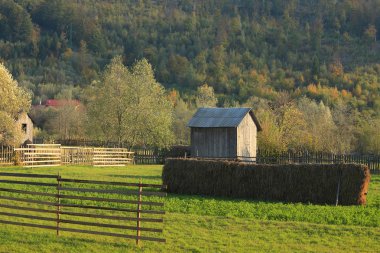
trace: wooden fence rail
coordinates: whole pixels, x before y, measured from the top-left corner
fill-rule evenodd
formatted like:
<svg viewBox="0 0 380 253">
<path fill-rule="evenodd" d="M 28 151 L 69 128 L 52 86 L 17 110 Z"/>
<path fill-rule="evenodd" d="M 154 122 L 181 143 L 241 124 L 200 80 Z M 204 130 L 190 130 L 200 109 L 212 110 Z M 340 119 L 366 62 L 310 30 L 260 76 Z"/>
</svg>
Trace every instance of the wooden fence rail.
<svg viewBox="0 0 380 253">
<path fill-rule="evenodd" d="M 134 162 L 134 152 L 130 152 L 129 150 L 120 148 L 109 148 L 69 147 L 61 146 L 58 144 L 28 144 L 28 146 L 23 148 L 15 148 L 11 155 L 7 155 L 14 160 L 15 155 L 20 163 L 25 167 L 33 168 L 34 167 L 43 167 L 65 165 L 79 165 L 108 166 L 123 166 Z M 14 162 L 11 160 L 7 159 L 7 163 L 3 163 L 8 166 Z M 1 159 L 0 164 L 2 164 Z"/>
<path fill-rule="evenodd" d="M 139 244 L 141 240 L 161 242 L 166 242 L 166 240 L 150 234 L 163 232 L 162 228 L 158 228 L 142 225 L 148 223 L 162 223 L 165 211 L 156 208 L 165 206 L 162 202 L 142 200 L 144 196 L 166 196 L 164 185 L 149 184 L 135 183 L 70 179 L 63 178 L 59 175 L 12 173 L 0 172 L 0 178 L 8 178 L 0 180 L 0 224 L 14 225 L 55 230 L 58 236 L 62 231 L 67 232 L 82 233 L 133 239 Z M 94 231 L 89 229 L 78 229 L 69 225 L 77 225 L 89 227 L 115 229 L 122 230 L 123 232 Z M 51 188 L 47 191 L 44 187 L 44 192 L 28 188 L 16 189 L 14 185 L 32 185 Z M 83 210 L 93 210 L 112 211 L 112 213 L 89 213 Z M 82 195 L 89 192 L 101 193 L 101 197 Z M 62 218 L 62 216 L 75 217 L 83 217 L 87 220 Z M 50 224 L 37 224 L 32 221 L 41 221 L 50 222 Z M 134 214 L 134 216 L 127 216 L 114 213 L 119 211 L 123 214 Z M 113 195 L 119 194 L 119 198 L 111 197 L 107 195 Z M 100 189 L 92 187 L 99 185 L 103 185 Z M 87 204 L 88 201 L 97 203 L 92 205 Z M 118 224 L 106 222 L 114 220 Z M 31 199 L 32 196 L 38 196 L 38 199 Z M 143 237 L 142 232 L 150 233 Z M 112 188 L 105 190 L 104 185 Z M 81 203 L 69 203 L 74 200 Z M 119 204 L 110 207 L 114 202 Z M 129 190 L 130 186 L 137 190 Z M 26 181 L 31 179 L 41 181 Z M 119 207 L 124 204 L 129 207 Z M 52 213 L 55 217 L 47 216 Z M 53 180 L 47 184 L 46 180 Z M 23 179 L 22 182 L 14 179 Z M 128 233 L 129 230 L 136 234 Z M 99 222 L 99 218 L 105 221 Z M 116 185 L 118 190 L 113 189 Z M 31 203 L 37 206 L 30 206 Z M 40 198 L 49 198 L 43 200 Z"/>
<path fill-rule="evenodd" d="M 380 155 L 374 155 L 352 154 L 338 154 L 319 152 L 285 152 L 274 154 L 270 152 L 264 151 L 259 151 L 257 155 L 257 163 L 262 164 L 278 164 L 301 163 L 313 163 L 317 164 L 334 163 L 354 163 L 363 164 L 367 165 L 371 172 L 376 173 L 380 173 Z"/>
<path fill-rule="evenodd" d="M 125 166 L 125 164 L 133 162 L 133 158 L 134 152 L 130 152 L 126 149 L 122 148 L 93 148 L 93 166 Z"/>
<path fill-rule="evenodd" d="M 157 150 L 149 149 L 134 149 L 134 163 L 139 164 L 163 164 L 165 160 L 165 157 L 164 153 Z"/>
<path fill-rule="evenodd" d="M 0 165 L 12 165 L 14 162 L 14 152 L 12 147 L 7 147 L 1 146 L 0 151 Z"/>
<path fill-rule="evenodd" d="M 143 149 L 134 149 L 132 153 L 125 149 L 114 148 L 117 152 L 107 154 L 106 150 L 113 150 L 111 149 L 98 149 L 95 153 L 93 147 L 67 147 L 61 146 L 61 164 L 92 165 L 97 165 L 102 166 L 107 165 L 106 161 L 109 161 L 108 165 L 117 165 L 130 163 L 143 164 L 163 164 L 167 155 L 163 150 Z M 247 159 L 260 164 L 277 164 L 300 163 L 357 163 L 367 165 L 372 173 L 380 173 L 380 155 L 350 154 L 337 154 L 318 152 L 310 152 L 306 151 L 302 152 L 289 152 L 276 153 L 269 151 L 258 150 L 257 157 L 250 157 Z M 14 163 L 15 155 L 11 147 L 0 147 L 0 165 L 10 165 Z M 245 157 L 220 158 L 223 159 L 241 159 Z M 20 153 L 21 163 L 25 158 L 24 154 Z M 114 156 L 115 161 L 110 161 Z M 191 157 L 189 153 L 186 157 Z"/>
<path fill-rule="evenodd" d="M 69 165 L 91 165 L 93 162 L 93 148 L 87 147 L 79 147 L 61 146 L 61 154 L 62 164 Z"/>
</svg>

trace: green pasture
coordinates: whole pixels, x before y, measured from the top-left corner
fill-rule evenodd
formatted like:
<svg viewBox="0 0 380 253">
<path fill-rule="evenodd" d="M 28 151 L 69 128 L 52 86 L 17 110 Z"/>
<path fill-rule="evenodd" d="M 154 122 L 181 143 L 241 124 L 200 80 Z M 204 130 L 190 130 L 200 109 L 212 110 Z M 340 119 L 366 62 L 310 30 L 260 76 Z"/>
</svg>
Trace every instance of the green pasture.
<svg viewBox="0 0 380 253">
<path fill-rule="evenodd" d="M 273 203 L 238 199 L 229 199 L 200 196 L 191 196 L 170 194 L 166 197 L 143 197 L 147 200 L 156 200 L 163 201 L 167 212 L 164 218 L 164 224 L 155 224 L 154 227 L 164 227 L 164 234 L 155 234 L 143 233 L 143 235 L 163 237 L 167 239 L 167 244 L 148 242 L 143 242 L 141 246 L 136 246 L 134 240 L 63 232 L 58 238 L 54 231 L 0 224 L 0 252 L 116 252 L 304 252 L 380 252 L 380 176 L 372 176 L 367 206 L 331 206 L 304 204 Z M 67 178 L 137 182 L 141 179 L 143 183 L 161 183 L 162 166 L 134 165 L 126 167 L 115 167 L 95 168 L 88 166 L 71 166 L 56 168 L 27 169 L 16 167 L 0 167 L 0 171 L 45 174 L 59 174 Z M 1 187 L 49 192 L 56 192 L 45 187 L 1 184 Z M 0 216 L 0 219 L 29 222 L 27 219 L 14 218 Z M 88 228 L 94 230 L 116 232 L 112 229 Z M 87 218 L 68 217 L 72 219 L 87 221 Z M 97 193 L 88 193 L 89 196 L 103 197 Z M 89 202 L 76 200 L 74 203 L 88 204 Z M 41 221 L 40 224 L 55 225 L 50 222 Z M 0 212 L 9 212 L 9 209 L 0 208 Z M 109 203 L 108 206 L 120 206 L 121 204 Z M 129 196 L 117 196 L 125 199 Z M 38 207 L 30 203 L 29 207 Z M 82 225 L 76 228 L 85 229 Z M 8 202 L 1 199 L 2 204 Z M 132 230 L 126 234 L 133 234 Z M 49 183 L 49 179 L 43 180 Z"/>
</svg>

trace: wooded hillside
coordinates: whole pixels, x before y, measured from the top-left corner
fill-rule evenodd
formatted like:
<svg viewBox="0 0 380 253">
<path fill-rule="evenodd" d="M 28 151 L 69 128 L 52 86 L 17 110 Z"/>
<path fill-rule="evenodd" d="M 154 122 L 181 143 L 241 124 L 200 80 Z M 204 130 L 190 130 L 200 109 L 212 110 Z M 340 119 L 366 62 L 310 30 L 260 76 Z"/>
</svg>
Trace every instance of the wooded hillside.
<svg viewBox="0 0 380 253">
<path fill-rule="evenodd" d="M 206 84 L 214 89 L 218 106 L 248 105 L 254 106 L 264 101 L 272 109 L 305 96 L 332 109 L 343 108 L 351 114 L 360 113 L 365 119 L 377 117 L 380 111 L 380 46 L 378 42 L 380 35 L 380 0 L 304 0 L 291 0 L 287 1 L 273 0 L 252 1 L 246 0 L 158 0 L 154 1 L 142 0 L 0 0 L 0 57 L 19 83 L 33 92 L 35 104 L 50 98 L 68 96 L 84 100 L 82 90 L 100 77 L 105 66 L 117 55 L 122 55 L 124 64 L 131 66 L 138 60 L 146 58 L 153 67 L 157 81 L 170 91 L 175 100 L 182 99 L 175 105 L 196 104 L 197 89 Z"/>
</svg>

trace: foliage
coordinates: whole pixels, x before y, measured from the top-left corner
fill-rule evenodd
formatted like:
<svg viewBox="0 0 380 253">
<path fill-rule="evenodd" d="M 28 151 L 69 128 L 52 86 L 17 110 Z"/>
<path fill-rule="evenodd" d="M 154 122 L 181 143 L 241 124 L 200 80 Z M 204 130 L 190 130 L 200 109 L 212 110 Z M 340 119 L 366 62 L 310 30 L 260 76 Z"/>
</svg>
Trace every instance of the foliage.
<svg viewBox="0 0 380 253">
<path fill-rule="evenodd" d="M 14 1 L 5 0 L 1 0 L 0 3 L 1 8 L 0 9 L 0 39 L 1 39 L 13 42 L 21 41 L 27 43 L 31 41 L 32 34 L 33 30 L 33 26 L 31 18 L 27 11 Z"/>
<path fill-rule="evenodd" d="M 30 95 L 23 89 L 18 86 L 17 81 L 15 81 L 4 65 L 0 63 L 0 143 L 11 145 L 19 145 L 21 136 L 21 129 L 16 128 L 16 124 L 15 124 L 20 112 L 28 112 L 30 105 Z"/>
<path fill-rule="evenodd" d="M 119 143 L 127 143 L 129 147 L 137 145 L 149 145 L 164 146 L 169 145 L 172 141 L 172 134 L 171 130 L 172 118 L 172 105 L 165 95 L 165 90 L 155 79 L 151 65 L 144 59 L 136 62 L 134 66 L 129 69 L 123 65 L 121 58 L 117 56 L 107 67 L 103 74 L 102 81 L 95 84 L 93 88 L 92 95 L 94 96 L 89 105 L 89 127 L 93 132 L 95 138 L 99 137 L 107 141 L 115 141 Z"/>
<path fill-rule="evenodd" d="M 196 95 L 196 105 L 198 108 L 203 107 L 216 107 L 217 102 L 217 98 L 215 97 L 214 90 L 211 86 L 210 88 L 207 84 L 201 85 L 203 86 L 198 87 Z"/>
</svg>

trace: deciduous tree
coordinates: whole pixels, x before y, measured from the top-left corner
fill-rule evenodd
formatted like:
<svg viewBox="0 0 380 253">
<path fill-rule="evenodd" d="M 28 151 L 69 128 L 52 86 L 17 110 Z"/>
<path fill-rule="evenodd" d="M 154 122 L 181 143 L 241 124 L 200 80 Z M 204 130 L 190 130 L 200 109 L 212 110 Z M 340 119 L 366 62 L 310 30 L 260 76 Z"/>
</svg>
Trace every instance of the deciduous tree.
<svg viewBox="0 0 380 253">
<path fill-rule="evenodd" d="M 93 97 L 88 107 L 89 115 L 89 127 L 94 137 L 108 141 L 117 141 L 121 146 L 124 142 L 130 147 L 138 145 L 156 146 L 163 147 L 171 144 L 173 140 L 172 128 L 172 104 L 168 99 L 165 93 L 165 89 L 155 80 L 153 70 L 147 60 L 143 59 L 136 62 L 134 66 L 128 68 L 123 65 L 121 57 L 116 57 L 112 61 L 106 68 L 100 81 L 95 84 L 93 88 L 93 93 L 88 97 Z"/>
<path fill-rule="evenodd" d="M 15 123 L 21 111 L 27 112 L 29 109 L 31 101 L 30 98 L 30 94 L 18 86 L 18 83 L 13 78 L 4 65 L 0 63 L 0 143 L 10 145 L 18 145 L 20 140 L 21 134 L 21 129 L 16 128 Z"/>
</svg>

